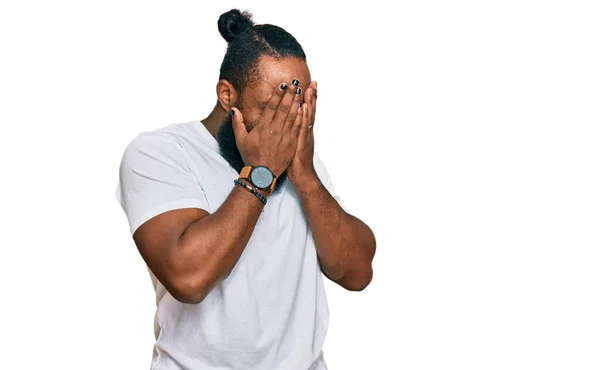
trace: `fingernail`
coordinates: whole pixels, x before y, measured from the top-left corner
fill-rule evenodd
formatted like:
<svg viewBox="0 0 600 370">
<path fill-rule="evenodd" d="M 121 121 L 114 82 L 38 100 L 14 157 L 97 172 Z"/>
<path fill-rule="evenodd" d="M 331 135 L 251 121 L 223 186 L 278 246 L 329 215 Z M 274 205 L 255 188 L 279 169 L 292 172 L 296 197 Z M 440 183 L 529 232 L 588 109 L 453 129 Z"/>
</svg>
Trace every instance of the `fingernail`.
<svg viewBox="0 0 600 370">
<path fill-rule="evenodd" d="M 303 107 L 302 106 L 302 103 L 299 103 L 299 108 Z"/>
<path fill-rule="evenodd" d="M 230 112 L 231 117 L 233 117 L 235 113 L 233 109 L 231 109 Z"/>
<path fill-rule="evenodd" d="M 299 84 L 299 80 L 295 79 L 292 81 L 292 85 L 294 86 L 298 86 Z"/>
<path fill-rule="evenodd" d="M 296 93 L 297 95 L 301 93 L 302 89 L 298 87 L 296 91 Z"/>
<path fill-rule="evenodd" d="M 287 85 L 286 83 L 282 83 L 280 86 L 280 89 L 283 91 L 287 89 Z"/>
</svg>

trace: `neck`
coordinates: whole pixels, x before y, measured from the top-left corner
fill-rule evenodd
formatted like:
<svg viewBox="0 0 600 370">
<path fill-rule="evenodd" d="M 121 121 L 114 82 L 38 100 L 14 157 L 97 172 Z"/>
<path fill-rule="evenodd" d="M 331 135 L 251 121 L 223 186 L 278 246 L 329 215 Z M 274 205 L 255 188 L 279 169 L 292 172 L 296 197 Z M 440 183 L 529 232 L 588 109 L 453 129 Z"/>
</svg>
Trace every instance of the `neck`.
<svg viewBox="0 0 600 370">
<path fill-rule="evenodd" d="M 216 139 L 218 131 L 226 117 L 228 113 L 224 111 L 218 102 L 217 103 L 209 115 L 204 119 L 200 122 L 205 125 L 206 128 L 211 134 Z"/>
</svg>

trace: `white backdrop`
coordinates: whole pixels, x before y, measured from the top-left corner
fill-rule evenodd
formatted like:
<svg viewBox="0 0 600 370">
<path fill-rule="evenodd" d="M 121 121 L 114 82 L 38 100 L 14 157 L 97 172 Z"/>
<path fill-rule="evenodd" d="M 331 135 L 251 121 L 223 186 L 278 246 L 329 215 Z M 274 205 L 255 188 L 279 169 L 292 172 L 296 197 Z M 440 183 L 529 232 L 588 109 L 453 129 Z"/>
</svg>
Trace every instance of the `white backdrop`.
<svg viewBox="0 0 600 370">
<path fill-rule="evenodd" d="M 137 133 L 178 122 L 204 118 L 215 104 L 215 85 L 226 44 L 217 31 L 217 16 L 233 7 L 250 10 L 258 23 L 274 23 L 290 31 L 305 48 L 313 77 L 319 82 L 319 107 L 315 129 L 316 146 L 346 207 L 373 228 L 377 239 L 374 282 L 363 292 L 349 292 L 329 282 L 327 286 L 331 316 L 324 352 L 330 369 L 600 369 L 600 51 L 600 14 L 593 1 L 420 1 L 391 5 L 378 0 L 365 3 L 220 1 L 217 5 L 196 1 L 11 2 L 0 4 L 0 123 L 2 235 L 1 254 L 1 369 L 149 369 L 153 342 L 154 294 L 146 268 L 131 239 L 124 213 L 114 197 L 122 151 Z"/>
</svg>

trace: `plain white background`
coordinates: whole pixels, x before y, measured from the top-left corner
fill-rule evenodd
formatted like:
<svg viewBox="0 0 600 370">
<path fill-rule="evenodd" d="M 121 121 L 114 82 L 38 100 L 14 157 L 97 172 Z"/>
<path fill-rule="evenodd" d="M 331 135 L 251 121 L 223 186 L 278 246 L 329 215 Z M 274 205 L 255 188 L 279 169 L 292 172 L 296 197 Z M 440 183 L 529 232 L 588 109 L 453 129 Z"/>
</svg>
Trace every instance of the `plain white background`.
<svg viewBox="0 0 600 370">
<path fill-rule="evenodd" d="M 233 7 L 251 10 L 257 23 L 275 23 L 291 32 L 305 48 L 313 78 L 319 82 L 319 107 L 315 129 L 317 148 L 346 207 L 373 228 L 377 238 L 374 281 L 360 294 L 327 283 L 331 320 L 324 351 L 330 369 L 600 369 L 600 52 L 600 14 L 593 1 L 424 1 L 395 4 L 378 1 L 364 3 L 223 1 L 214 6 L 200 1 L 146 2 L 20 1 L 0 4 L 0 123 L 2 233 L 0 262 L 1 292 L 1 369 L 148 369 L 153 345 L 154 294 L 148 273 L 130 237 L 125 216 L 114 196 L 122 150 L 136 134 L 172 123 L 204 118 L 214 106 L 218 70 L 227 45 L 217 31 L 217 16 Z"/>
</svg>

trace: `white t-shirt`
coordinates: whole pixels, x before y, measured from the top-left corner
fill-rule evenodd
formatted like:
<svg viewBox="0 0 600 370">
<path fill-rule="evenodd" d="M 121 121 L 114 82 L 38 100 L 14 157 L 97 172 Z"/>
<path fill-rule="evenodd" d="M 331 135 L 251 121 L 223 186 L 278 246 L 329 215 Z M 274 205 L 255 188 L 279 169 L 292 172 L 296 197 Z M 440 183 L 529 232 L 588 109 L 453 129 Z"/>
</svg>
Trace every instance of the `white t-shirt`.
<svg viewBox="0 0 600 370">
<path fill-rule="evenodd" d="M 156 293 L 155 337 L 151 369 L 158 370 L 193 369 L 204 370 L 242 369 L 247 370 L 327 370 L 322 348 L 328 326 L 328 306 L 312 233 L 298 195 L 292 183 L 288 179 L 279 192 L 269 197 L 246 247 L 228 278 L 217 284 L 200 304 L 185 304 L 175 300 L 149 270 Z M 175 209 L 197 207 L 212 213 L 218 209 L 235 186 L 233 180 L 240 176 L 220 154 L 218 143 L 200 121 L 171 124 L 165 127 L 139 134 L 125 149 L 120 168 L 120 180 L 116 190 L 116 196 L 128 219 L 131 235 L 144 222 L 161 213 Z M 341 205 L 324 165 L 315 152 L 314 163 L 317 174 L 326 188 Z"/>
</svg>

